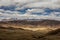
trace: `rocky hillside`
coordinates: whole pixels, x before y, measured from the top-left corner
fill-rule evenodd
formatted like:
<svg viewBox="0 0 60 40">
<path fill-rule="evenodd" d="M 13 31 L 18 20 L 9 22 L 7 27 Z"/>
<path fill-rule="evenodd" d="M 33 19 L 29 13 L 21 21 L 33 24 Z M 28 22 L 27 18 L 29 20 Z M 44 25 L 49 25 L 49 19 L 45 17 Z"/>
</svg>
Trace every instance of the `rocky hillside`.
<svg viewBox="0 0 60 40">
<path fill-rule="evenodd" d="M 21 20 L 16 20 L 12 21 L 1 21 L 0 24 L 4 24 L 15 25 L 19 25 L 19 26 L 23 25 L 27 25 L 38 26 L 38 25 L 41 26 L 46 26 L 55 27 L 59 27 L 60 25 L 60 21 L 52 20 L 47 20 L 37 21 L 33 21 Z"/>
</svg>

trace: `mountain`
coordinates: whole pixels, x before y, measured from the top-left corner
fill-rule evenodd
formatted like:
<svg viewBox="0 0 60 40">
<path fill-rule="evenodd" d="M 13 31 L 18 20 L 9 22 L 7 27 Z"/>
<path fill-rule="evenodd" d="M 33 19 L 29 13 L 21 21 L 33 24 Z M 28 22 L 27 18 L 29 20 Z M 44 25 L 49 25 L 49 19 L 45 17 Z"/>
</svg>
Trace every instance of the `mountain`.
<svg viewBox="0 0 60 40">
<path fill-rule="evenodd" d="M 24 25 L 32 25 L 34 28 L 34 26 L 38 26 L 39 24 L 39 28 L 41 26 L 47 27 L 45 26 L 52 27 L 59 27 L 60 25 L 60 21 L 52 20 L 39 20 L 41 21 L 37 20 L 39 21 L 33 20 L 35 21 L 31 20 L 11 20 L 9 21 L 0 21 L 0 24 L 4 24 L 17 25 L 21 25 L 19 26 Z"/>
</svg>

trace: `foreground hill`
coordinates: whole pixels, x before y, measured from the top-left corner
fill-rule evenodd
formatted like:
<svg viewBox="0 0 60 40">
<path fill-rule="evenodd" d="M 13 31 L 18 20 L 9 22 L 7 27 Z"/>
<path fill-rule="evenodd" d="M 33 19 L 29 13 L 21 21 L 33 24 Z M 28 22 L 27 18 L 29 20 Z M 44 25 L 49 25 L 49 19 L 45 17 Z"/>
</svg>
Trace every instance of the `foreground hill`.
<svg viewBox="0 0 60 40">
<path fill-rule="evenodd" d="M 35 31 L 27 30 L 20 28 L 19 29 L 17 28 L 8 27 L 10 28 L 1 27 L 0 25 L 0 40 L 39 40 L 39 37 L 43 35 L 42 33 Z"/>
<path fill-rule="evenodd" d="M 60 40 L 60 29 L 53 30 L 48 32 L 48 33 L 43 32 L 43 33 L 36 31 L 27 30 L 20 28 L 16 28 L 8 27 L 10 28 L 1 27 L 0 25 L 0 40 Z"/>
</svg>

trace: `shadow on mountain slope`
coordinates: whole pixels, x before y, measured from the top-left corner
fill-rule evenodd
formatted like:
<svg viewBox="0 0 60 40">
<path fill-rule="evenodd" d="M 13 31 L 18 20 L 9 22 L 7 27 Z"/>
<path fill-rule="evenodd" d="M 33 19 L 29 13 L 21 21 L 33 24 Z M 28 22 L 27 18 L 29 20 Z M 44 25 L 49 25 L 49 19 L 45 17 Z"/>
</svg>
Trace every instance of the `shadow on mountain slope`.
<svg viewBox="0 0 60 40">
<path fill-rule="evenodd" d="M 58 29 L 50 31 L 44 35 L 42 36 L 41 36 L 40 40 L 60 40 L 60 28 L 58 28 Z"/>
</svg>

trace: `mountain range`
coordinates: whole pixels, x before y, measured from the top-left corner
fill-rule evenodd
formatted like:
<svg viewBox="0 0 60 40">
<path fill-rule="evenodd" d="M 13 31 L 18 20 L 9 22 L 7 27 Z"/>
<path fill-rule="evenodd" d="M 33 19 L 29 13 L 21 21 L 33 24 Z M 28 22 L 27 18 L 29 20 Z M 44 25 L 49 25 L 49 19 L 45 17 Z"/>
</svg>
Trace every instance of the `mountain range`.
<svg viewBox="0 0 60 40">
<path fill-rule="evenodd" d="M 21 26 L 22 25 L 27 25 L 25 26 L 29 25 L 33 25 L 31 26 L 35 27 L 33 26 L 37 27 L 36 26 L 42 27 L 40 26 L 49 27 L 56 27 L 56 28 L 60 27 L 60 21 L 52 20 L 33 20 L 35 21 L 31 20 L 11 20 L 9 21 L 0 21 L 0 24 L 4 24 L 5 26 L 5 24 L 12 25 L 17 25 Z"/>
</svg>

